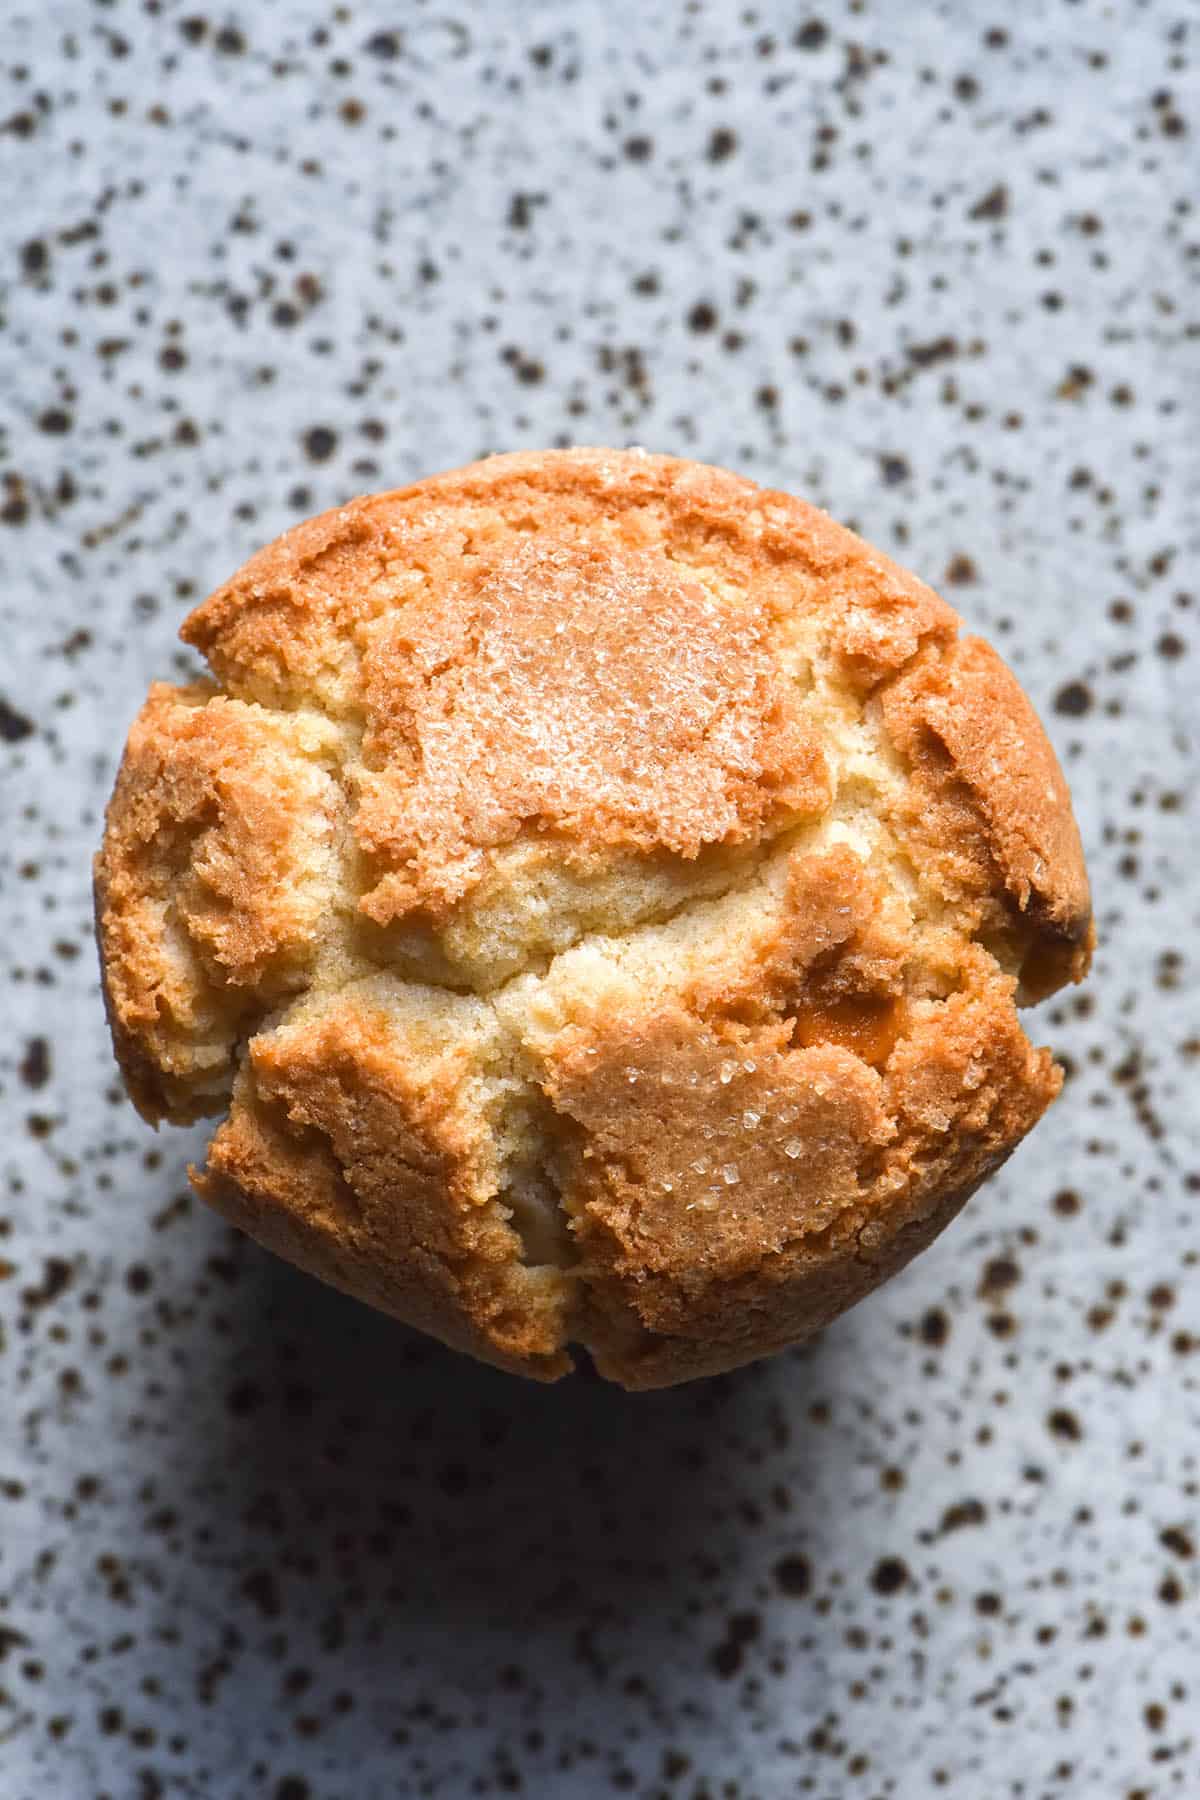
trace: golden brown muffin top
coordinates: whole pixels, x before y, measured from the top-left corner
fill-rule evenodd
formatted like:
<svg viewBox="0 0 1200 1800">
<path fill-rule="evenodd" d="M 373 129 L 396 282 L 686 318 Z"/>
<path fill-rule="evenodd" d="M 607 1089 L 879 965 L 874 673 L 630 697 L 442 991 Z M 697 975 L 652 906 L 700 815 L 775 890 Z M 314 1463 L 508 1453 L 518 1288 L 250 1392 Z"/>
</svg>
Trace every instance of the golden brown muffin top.
<svg viewBox="0 0 1200 1800">
<path fill-rule="evenodd" d="M 1092 942 L 1086 870 L 1063 778 L 1033 710 L 1005 666 L 931 590 L 812 507 L 719 470 L 638 452 L 572 451 L 500 457 L 309 520 L 258 554 L 184 624 L 220 684 L 155 690 L 131 734 L 97 868 L 98 918 L 113 1034 L 133 1096 L 149 1117 L 189 1118 L 233 1104 L 198 1183 L 235 1220 L 300 1263 L 466 1348 L 527 1373 L 559 1374 L 573 1339 L 628 1385 L 651 1385 L 731 1365 L 813 1330 L 928 1241 L 1058 1091 L 1050 1056 L 1028 1046 L 1013 1006 L 1083 974 Z"/>
</svg>

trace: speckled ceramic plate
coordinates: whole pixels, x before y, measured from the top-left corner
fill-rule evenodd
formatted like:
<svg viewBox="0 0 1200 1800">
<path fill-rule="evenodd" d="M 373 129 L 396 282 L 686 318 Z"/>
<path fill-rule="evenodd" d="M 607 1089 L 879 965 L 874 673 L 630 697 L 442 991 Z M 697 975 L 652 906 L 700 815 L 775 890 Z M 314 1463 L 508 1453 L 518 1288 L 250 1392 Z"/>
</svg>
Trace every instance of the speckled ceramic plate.
<svg viewBox="0 0 1200 1800">
<path fill-rule="evenodd" d="M 6 1799 L 389 1800 L 394 1796 L 893 1797 L 1183 1797 L 1197 1793 L 1200 1371 L 1194 785 L 1197 450 L 1197 20 L 1182 3 L 833 5 L 368 3 L 209 7 L 187 0 L 9 0 L 0 47 L 0 410 L 2 872 L 6 1193 L 0 1201 L 0 1790 Z M 148 680 L 186 665 L 173 634 L 186 608 L 285 524 L 340 499 L 505 446 L 635 441 L 728 465 L 814 498 L 935 582 L 1011 661 L 1043 712 L 1073 786 L 1093 875 L 1102 948 L 1090 986 L 1037 1016 L 1072 1075 L 1050 1118 L 920 1265 L 804 1351 L 697 1388 L 633 1398 L 581 1379 L 543 1392 L 458 1360 L 274 1263 L 185 1196 L 186 1135 L 152 1136 L 122 1099 L 108 1054 L 90 936 L 88 863 L 120 744 Z"/>
</svg>

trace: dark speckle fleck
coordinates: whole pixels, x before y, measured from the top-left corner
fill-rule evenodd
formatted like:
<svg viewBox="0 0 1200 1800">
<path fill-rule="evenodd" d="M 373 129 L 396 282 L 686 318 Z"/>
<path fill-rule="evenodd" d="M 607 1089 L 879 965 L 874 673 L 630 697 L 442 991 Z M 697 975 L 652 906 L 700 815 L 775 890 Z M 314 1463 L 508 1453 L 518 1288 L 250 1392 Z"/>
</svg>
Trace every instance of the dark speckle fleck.
<svg viewBox="0 0 1200 1800">
<path fill-rule="evenodd" d="M 802 1598 L 810 1592 L 812 1583 L 811 1567 L 807 1558 L 797 1554 L 791 1554 L 778 1561 L 775 1567 L 776 1582 L 781 1592 L 792 1598 Z"/>
<path fill-rule="evenodd" d="M 940 1532 L 944 1535 L 967 1528 L 981 1526 L 987 1519 L 987 1509 L 983 1502 L 977 1498 L 971 1497 L 955 1503 L 944 1511 L 940 1525 Z"/>
<path fill-rule="evenodd" d="M 381 30 L 368 37 L 364 47 L 368 54 L 382 61 L 393 61 L 400 55 L 402 47 L 402 36 L 398 30 Z"/>
<path fill-rule="evenodd" d="M 61 1257 L 53 1256 L 45 1258 L 42 1279 L 37 1285 L 24 1288 L 20 1294 L 25 1307 L 36 1308 L 52 1305 L 65 1291 L 71 1282 L 73 1271 L 70 1263 Z"/>
<path fill-rule="evenodd" d="M 39 1089 L 46 1085 L 50 1075 L 51 1065 L 49 1044 L 46 1038 L 40 1035 L 30 1038 L 27 1042 L 18 1069 L 21 1079 L 31 1089 Z"/>
<path fill-rule="evenodd" d="M 950 1334 L 950 1320 L 944 1309 L 937 1307 L 929 1309 L 922 1317 L 920 1323 L 920 1333 L 921 1341 L 932 1348 L 940 1348 L 946 1344 Z"/>
<path fill-rule="evenodd" d="M 903 1589 L 910 1580 L 910 1572 L 905 1562 L 897 1556 L 886 1556 L 875 1563 L 870 1578 L 870 1585 L 877 1594 L 890 1597 Z"/>
<path fill-rule="evenodd" d="M 33 734 L 35 727 L 33 721 L 13 707 L 7 700 L 0 696 L 0 738 L 9 743 L 19 742 Z"/>
<path fill-rule="evenodd" d="M 304 448 L 309 459 L 314 462 L 325 462 L 334 454 L 337 447 L 337 435 L 333 429 L 327 426 L 321 425 L 310 427 L 304 435 Z"/>
<path fill-rule="evenodd" d="M 1076 717 L 1083 717 L 1092 709 L 1093 699 L 1089 688 L 1081 681 L 1073 680 L 1062 685 L 1056 693 L 1054 703 L 1055 711 L 1065 716 Z"/>
<path fill-rule="evenodd" d="M 973 559 L 965 553 L 957 553 L 947 565 L 943 579 L 948 586 L 964 586 L 974 584 L 978 579 L 978 571 Z"/>
<path fill-rule="evenodd" d="M 1004 217 L 1009 209 L 1009 191 L 1005 183 L 997 183 L 972 205 L 969 215 L 972 220 L 996 220 Z"/>
<path fill-rule="evenodd" d="M 262 1616 L 269 1619 L 278 1618 L 282 1609 L 281 1597 L 275 1574 L 269 1569 L 261 1569 L 248 1574 L 241 1583 L 241 1591 Z"/>
<path fill-rule="evenodd" d="M 829 34 L 828 27 L 822 19 L 810 18 L 795 31 L 794 40 L 797 47 L 804 50 L 813 51 L 820 49 L 827 41 Z"/>
</svg>

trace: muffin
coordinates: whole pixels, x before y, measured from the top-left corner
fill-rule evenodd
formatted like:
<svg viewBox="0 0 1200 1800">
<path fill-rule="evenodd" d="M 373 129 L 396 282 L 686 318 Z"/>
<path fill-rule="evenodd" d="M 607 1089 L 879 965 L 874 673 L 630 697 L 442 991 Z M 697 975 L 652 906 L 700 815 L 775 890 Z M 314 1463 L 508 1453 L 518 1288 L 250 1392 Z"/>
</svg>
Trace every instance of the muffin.
<svg viewBox="0 0 1200 1800">
<path fill-rule="evenodd" d="M 603 1375 L 636 1390 L 707 1376 L 804 1340 L 926 1247 L 1041 1116 L 1062 1082 L 1049 1052 L 1028 1042 L 1017 1009 L 1084 975 L 1093 943 L 1087 873 L 1064 779 L 1034 711 L 1007 667 L 932 590 L 811 506 L 712 467 L 631 450 L 504 455 L 321 515 L 261 551 L 182 626 L 212 674 L 185 687 L 155 685 L 129 735 L 95 869 L 98 939 L 113 1043 L 132 1099 L 148 1121 L 220 1118 L 194 1186 L 233 1223 L 296 1265 L 476 1357 L 538 1380 L 562 1376 L 582 1345 Z"/>
</svg>

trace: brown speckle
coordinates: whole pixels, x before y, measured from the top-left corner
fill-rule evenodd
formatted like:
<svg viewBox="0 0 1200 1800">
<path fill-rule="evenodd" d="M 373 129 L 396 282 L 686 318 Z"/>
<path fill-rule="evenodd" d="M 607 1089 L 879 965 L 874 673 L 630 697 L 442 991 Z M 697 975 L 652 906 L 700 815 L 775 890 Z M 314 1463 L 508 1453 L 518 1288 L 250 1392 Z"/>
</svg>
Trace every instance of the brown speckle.
<svg viewBox="0 0 1200 1800">
<path fill-rule="evenodd" d="M 791 1598 L 802 1598 L 810 1592 L 812 1580 L 811 1567 L 807 1558 L 798 1554 L 791 1554 L 781 1559 L 775 1566 L 775 1578 L 780 1591 Z"/>
<path fill-rule="evenodd" d="M 1074 680 L 1061 686 L 1055 696 L 1054 705 L 1056 712 L 1065 716 L 1076 717 L 1085 716 L 1092 708 L 1093 698 L 1089 689 L 1082 681 Z"/>
<path fill-rule="evenodd" d="M 45 1086 L 50 1076 L 51 1066 L 49 1044 L 43 1036 L 34 1036 L 27 1041 L 18 1069 L 22 1081 L 30 1088 L 36 1090 Z"/>
<path fill-rule="evenodd" d="M 1009 209 L 1009 190 L 1003 182 L 995 184 L 969 209 L 969 217 L 973 220 L 996 220 L 1004 217 Z"/>
<path fill-rule="evenodd" d="M 320 425 L 309 428 L 304 435 L 304 450 L 309 459 L 314 462 L 325 462 L 332 456 L 337 447 L 337 435 L 329 426 Z"/>
<path fill-rule="evenodd" d="M 905 1562 L 897 1556 L 887 1556 L 876 1562 L 870 1577 L 870 1584 L 875 1593 L 888 1598 L 902 1590 L 911 1579 L 909 1570 Z"/>
<path fill-rule="evenodd" d="M 32 735 L 35 729 L 33 721 L 15 708 L 4 698 L 0 695 L 0 738 L 9 743 L 17 743 Z"/>
</svg>

